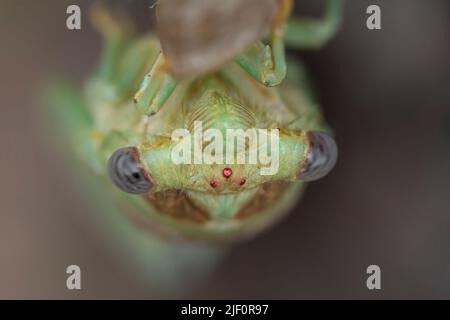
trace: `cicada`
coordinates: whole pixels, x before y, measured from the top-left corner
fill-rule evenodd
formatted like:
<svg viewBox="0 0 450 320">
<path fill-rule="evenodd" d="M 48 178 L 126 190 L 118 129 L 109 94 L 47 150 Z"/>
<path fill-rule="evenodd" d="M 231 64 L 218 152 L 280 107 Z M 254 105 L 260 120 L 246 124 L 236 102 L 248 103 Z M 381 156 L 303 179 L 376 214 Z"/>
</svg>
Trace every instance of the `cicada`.
<svg viewBox="0 0 450 320">
<path fill-rule="evenodd" d="M 132 212 L 151 234 L 162 238 L 164 243 L 182 243 L 221 244 L 249 238 L 274 225 L 298 200 L 307 182 L 322 178 L 333 168 L 337 159 L 337 147 L 332 133 L 311 93 L 305 70 L 300 62 L 286 57 L 285 45 L 300 48 L 320 47 L 333 36 L 339 24 L 343 4 L 337 0 L 327 0 L 325 17 L 315 20 L 290 18 L 291 1 L 268 0 L 264 18 L 251 20 L 259 24 L 250 36 L 236 35 L 241 43 L 233 44 L 233 35 L 228 32 L 226 37 L 230 51 L 219 55 L 213 47 L 218 43 L 221 50 L 227 50 L 227 43 L 210 37 L 189 48 L 189 43 L 196 40 L 194 33 L 167 30 L 164 26 L 170 13 L 166 7 L 161 15 L 159 38 L 155 34 L 136 35 L 129 20 L 102 9 L 94 11 L 92 21 L 106 39 L 100 66 L 81 94 L 62 87 L 57 93 L 59 109 L 64 109 L 71 131 L 70 136 L 80 156 L 88 164 L 93 175 L 111 178 L 101 186 L 108 191 L 102 201 L 111 202 L 110 198 L 119 198 L 120 209 L 127 214 Z M 226 135 L 230 128 L 244 134 L 231 142 Z M 269 175 L 261 170 L 269 165 L 268 158 L 278 163 Z M 272 136 L 267 132 L 276 133 L 276 143 L 256 143 L 257 137 L 269 142 Z M 188 162 L 175 161 L 174 156 L 181 150 Z M 214 24 L 214 17 L 202 18 L 202 25 Z M 268 31 L 268 44 L 262 40 L 265 27 Z M 200 128 L 201 140 L 195 138 L 195 130 Z M 174 138 L 176 130 L 186 133 Z M 264 135 L 251 135 L 253 129 Z M 184 24 L 197 20 L 185 18 Z M 254 161 L 248 161 L 253 151 Z"/>
</svg>

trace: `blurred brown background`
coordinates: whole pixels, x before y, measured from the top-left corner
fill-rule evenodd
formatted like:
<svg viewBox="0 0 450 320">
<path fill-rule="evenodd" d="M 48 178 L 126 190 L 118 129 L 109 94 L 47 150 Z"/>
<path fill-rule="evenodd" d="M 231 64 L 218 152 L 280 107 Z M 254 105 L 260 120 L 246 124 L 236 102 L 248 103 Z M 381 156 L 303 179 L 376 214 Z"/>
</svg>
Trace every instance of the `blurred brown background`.
<svg viewBox="0 0 450 320">
<path fill-rule="evenodd" d="M 83 189 L 70 176 L 63 157 L 49 150 L 39 123 L 38 97 L 41 83 L 51 75 L 60 74 L 81 84 L 96 65 L 100 48 L 99 36 L 91 29 L 87 17 L 90 1 L 2 0 L 0 4 L 0 95 L 1 99 L 0 218 L 0 298 L 255 298 L 279 299 L 326 298 L 450 298 L 450 4 L 447 0 L 347 1 L 343 28 L 337 37 L 322 51 L 297 53 L 306 60 L 328 120 L 336 130 L 340 153 L 338 166 L 327 178 L 310 185 L 303 200 L 282 223 L 256 239 L 235 248 L 215 272 L 208 284 L 190 292 L 171 295 L 155 292 L 114 257 L 99 239 L 89 219 L 91 207 L 83 195 Z M 150 14 L 151 1 L 119 1 L 144 27 Z M 79 264 L 83 271 L 83 290 L 76 292 L 67 291 L 65 268 L 71 264 Z M 82 31 L 72 32 L 65 28 L 66 9 L 69 4 L 80 4 L 83 14 Z M 375 263 L 382 268 L 382 291 L 369 291 L 366 287 L 366 267 Z M 382 10 L 382 31 L 366 30 L 366 8 L 371 4 L 379 4 Z M 312 15 L 321 13 L 323 1 L 297 1 L 297 12 Z"/>
</svg>

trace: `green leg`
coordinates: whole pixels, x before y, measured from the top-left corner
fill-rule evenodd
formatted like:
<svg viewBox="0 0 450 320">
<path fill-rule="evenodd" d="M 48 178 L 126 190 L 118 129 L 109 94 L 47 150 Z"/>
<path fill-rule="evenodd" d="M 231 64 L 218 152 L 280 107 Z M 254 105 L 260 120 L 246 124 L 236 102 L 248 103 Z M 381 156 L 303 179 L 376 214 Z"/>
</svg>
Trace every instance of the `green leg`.
<svg viewBox="0 0 450 320">
<path fill-rule="evenodd" d="M 285 77 L 287 70 L 285 58 L 285 49 L 283 37 L 284 32 L 282 27 L 278 27 L 272 32 L 271 45 L 264 46 L 263 42 L 258 42 L 251 47 L 247 52 L 238 56 L 235 61 L 255 79 L 266 86 L 271 87 L 280 84 Z"/>
<path fill-rule="evenodd" d="M 343 8 L 343 0 L 327 0 L 326 5 L 326 11 L 324 17 L 321 19 L 301 18 L 303 19 L 291 18 L 288 23 L 288 29 L 285 36 L 286 45 L 295 48 L 320 48 L 328 42 L 336 33 L 341 23 Z"/>
<path fill-rule="evenodd" d="M 170 75 L 167 70 L 164 57 L 162 53 L 160 53 L 149 74 L 144 79 L 140 89 L 135 96 L 135 103 L 139 111 L 150 116 L 158 112 L 174 91 L 177 85 L 176 81 Z"/>
<path fill-rule="evenodd" d="M 176 87 L 176 83 L 167 71 L 164 59 L 157 41 L 150 37 L 139 40 L 133 42 L 132 31 L 130 24 L 126 19 L 114 17 L 110 12 L 102 7 L 95 7 L 93 11 L 93 22 L 103 35 L 105 39 L 105 47 L 103 52 L 102 63 L 95 79 L 89 85 L 88 90 L 90 97 L 113 103 L 119 103 L 129 98 L 135 88 L 136 81 L 142 78 L 146 70 L 153 64 L 151 71 L 144 79 L 139 90 L 136 94 L 134 99 L 139 111 L 148 115 L 155 114 L 166 102 Z"/>
<path fill-rule="evenodd" d="M 139 83 L 147 71 L 157 58 L 160 51 L 159 43 L 152 37 L 146 37 L 136 41 L 130 45 L 130 48 L 125 51 L 118 67 L 118 71 L 117 78 L 115 82 L 115 88 L 119 97 L 127 100 L 132 98 Z"/>
<path fill-rule="evenodd" d="M 286 22 L 292 10 L 293 4 L 293 0 L 279 0 L 279 10 L 275 19 L 273 22 L 271 32 L 271 44 L 266 46 L 260 41 L 255 44 L 246 52 L 238 56 L 235 61 L 257 81 L 268 87 L 277 86 L 283 81 L 287 73 L 287 69 L 285 57 L 285 50 L 284 37 L 286 30 Z"/>
<path fill-rule="evenodd" d="M 115 70 L 121 55 L 124 49 L 126 41 L 119 35 L 106 33 L 104 36 L 105 42 L 102 54 L 100 59 L 101 63 L 98 71 L 97 78 L 102 81 L 108 82 L 112 81 L 115 75 Z"/>
<path fill-rule="evenodd" d="M 131 100 L 141 80 L 151 65 L 156 59 L 160 51 L 160 47 L 156 40 L 150 37 L 128 42 L 130 46 L 114 59 L 102 64 L 99 73 L 89 85 L 88 89 L 90 95 L 115 104 L 120 103 L 127 100 Z M 105 56 L 116 56 L 112 51 L 116 49 L 108 47 L 108 41 L 106 41 Z"/>
<path fill-rule="evenodd" d="M 87 87 L 88 95 L 98 100 L 114 103 L 120 100 L 120 95 L 116 88 L 116 79 L 118 71 L 118 67 L 126 49 L 128 46 L 133 33 L 131 25 L 124 17 L 119 17 L 102 5 L 94 5 L 91 12 L 91 19 L 94 26 L 103 36 L 104 42 L 100 60 L 101 62 L 97 72 L 93 79 L 89 82 Z"/>
<path fill-rule="evenodd" d="M 91 13 L 91 20 L 94 26 L 102 35 L 105 41 L 104 48 L 102 52 L 101 63 L 97 76 L 98 79 L 102 81 L 112 81 L 115 75 L 120 58 L 127 44 L 133 33 L 133 26 L 127 18 L 114 13 L 102 5 L 98 4 L 93 6 Z"/>
</svg>

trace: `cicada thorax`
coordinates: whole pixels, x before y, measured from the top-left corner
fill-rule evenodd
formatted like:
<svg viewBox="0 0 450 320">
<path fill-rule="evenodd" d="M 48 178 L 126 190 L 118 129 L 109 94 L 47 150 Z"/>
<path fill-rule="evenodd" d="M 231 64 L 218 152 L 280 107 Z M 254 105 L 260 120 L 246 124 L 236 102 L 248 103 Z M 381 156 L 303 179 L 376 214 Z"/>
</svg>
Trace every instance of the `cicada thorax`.
<svg viewBox="0 0 450 320">
<path fill-rule="evenodd" d="M 211 129 L 225 130 L 231 128 L 245 130 L 256 127 L 256 121 L 254 111 L 236 98 L 227 94 L 227 92 L 212 89 L 203 93 L 202 97 L 198 101 L 198 102 L 188 107 L 186 118 L 186 126 L 188 130 L 193 130 L 195 122 L 201 122 L 204 130 Z"/>
</svg>

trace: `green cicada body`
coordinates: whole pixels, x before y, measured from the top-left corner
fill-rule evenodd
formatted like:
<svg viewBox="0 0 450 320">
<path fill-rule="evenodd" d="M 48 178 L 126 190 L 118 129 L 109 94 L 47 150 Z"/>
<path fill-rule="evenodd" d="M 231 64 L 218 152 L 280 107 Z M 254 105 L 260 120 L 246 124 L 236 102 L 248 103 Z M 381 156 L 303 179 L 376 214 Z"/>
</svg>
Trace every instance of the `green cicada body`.
<svg viewBox="0 0 450 320">
<path fill-rule="evenodd" d="M 276 88 L 268 88 L 254 80 L 233 61 L 214 73 L 179 83 L 161 110 L 151 117 L 141 113 L 134 105 L 132 96 L 115 105 L 98 99 L 95 95 L 88 104 L 96 126 L 90 135 L 104 169 L 110 156 L 110 174 L 114 182 L 124 191 L 135 194 L 143 194 L 133 201 L 143 202 L 141 206 L 148 208 L 142 213 L 159 225 L 158 229 L 167 229 L 167 233 L 175 232 L 190 239 L 217 240 L 230 240 L 253 234 L 272 224 L 297 201 L 304 183 L 311 173 L 301 168 L 314 169 L 314 163 L 307 163 L 312 159 L 323 162 L 319 170 L 321 176 L 330 170 L 335 160 L 335 147 L 329 137 L 318 132 L 328 132 L 319 110 L 310 100 L 308 94 L 301 88 L 301 81 L 289 80 Z M 173 140 L 173 133 L 182 128 L 193 135 L 195 124 L 201 124 L 200 134 L 204 136 L 213 128 L 222 134 L 224 144 L 231 143 L 225 139 L 227 129 L 241 130 L 246 133 L 253 129 L 278 130 L 279 165 L 277 171 L 270 175 L 260 175 L 261 162 L 237 164 L 238 153 L 246 150 L 234 150 L 234 162 L 227 162 L 225 156 L 210 164 L 202 161 L 178 164 L 171 159 L 177 145 Z M 147 46 L 155 49 L 149 54 L 156 61 L 160 51 L 157 41 L 149 36 Z M 96 92 L 104 83 L 93 82 L 89 92 Z M 202 157 L 208 145 L 203 141 L 201 149 Z M 289 65 L 290 70 L 299 69 L 294 65 Z M 321 155 L 318 148 L 325 148 Z M 136 174 L 136 180 L 128 175 Z M 194 148 L 194 140 L 189 150 Z M 248 159 L 248 150 L 245 155 Z"/>
<path fill-rule="evenodd" d="M 66 115 L 67 122 L 72 130 L 70 136 L 80 155 L 99 177 L 111 177 L 104 186 L 119 197 L 122 210 L 165 239 L 208 243 L 227 242 L 250 237 L 273 225 L 298 201 L 306 182 L 321 178 L 333 168 L 337 158 L 337 148 L 320 110 L 311 97 L 303 68 L 298 62 L 284 60 L 283 35 L 273 31 L 272 50 L 258 41 L 234 60 L 225 62 L 215 71 L 175 80 L 171 75 L 158 39 L 150 35 L 131 37 L 128 32 L 104 13 L 98 13 L 93 18 L 107 39 L 99 71 L 87 85 L 85 92 L 80 96 L 63 89 L 58 92 L 58 103 Z"/>
</svg>

